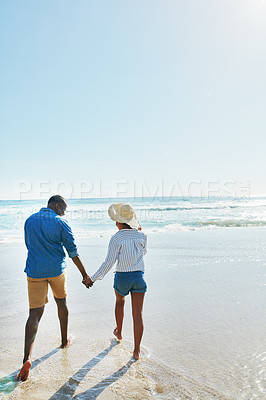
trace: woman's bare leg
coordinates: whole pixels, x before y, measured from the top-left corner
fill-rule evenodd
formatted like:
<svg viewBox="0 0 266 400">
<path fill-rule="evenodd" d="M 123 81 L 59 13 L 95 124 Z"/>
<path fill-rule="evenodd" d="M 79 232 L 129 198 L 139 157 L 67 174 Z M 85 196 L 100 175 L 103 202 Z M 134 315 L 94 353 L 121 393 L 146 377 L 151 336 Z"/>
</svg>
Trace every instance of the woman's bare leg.
<svg viewBox="0 0 266 400">
<path fill-rule="evenodd" d="M 115 309 L 115 311 L 116 327 L 113 332 L 115 336 L 116 336 L 118 340 L 122 340 L 122 328 L 124 315 L 124 311 L 125 297 L 120 295 L 115 289 L 116 300 Z"/>
<path fill-rule="evenodd" d="M 133 356 L 136 360 L 139 359 L 140 355 L 140 345 L 143 333 L 144 328 L 143 321 L 142 312 L 145 293 L 143 293 L 131 292 L 132 312 L 133 319 L 134 337 L 134 345 L 135 345 L 134 349 Z"/>
</svg>

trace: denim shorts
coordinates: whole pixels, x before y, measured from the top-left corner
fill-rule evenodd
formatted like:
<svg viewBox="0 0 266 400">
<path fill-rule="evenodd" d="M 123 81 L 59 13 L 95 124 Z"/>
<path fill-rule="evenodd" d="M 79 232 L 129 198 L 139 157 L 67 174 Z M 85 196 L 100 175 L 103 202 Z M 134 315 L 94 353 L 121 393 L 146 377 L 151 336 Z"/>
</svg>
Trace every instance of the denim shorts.
<svg viewBox="0 0 266 400">
<path fill-rule="evenodd" d="M 141 271 L 136 271 L 132 272 L 116 272 L 115 274 L 113 287 L 121 296 L 125 296 L 129 294 L 129 292 L 144 293 L 147 291 L 147 286 L 143 276 L 145 272 Z"/>
</svg>

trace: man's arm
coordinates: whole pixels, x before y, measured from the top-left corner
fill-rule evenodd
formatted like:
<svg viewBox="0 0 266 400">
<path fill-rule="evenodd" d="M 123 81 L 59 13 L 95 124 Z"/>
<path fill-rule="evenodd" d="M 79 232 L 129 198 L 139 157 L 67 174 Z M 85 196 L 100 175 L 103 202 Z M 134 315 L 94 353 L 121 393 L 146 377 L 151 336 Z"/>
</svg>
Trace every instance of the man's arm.
<svg viewBox="0 0 266 400">
<path fill-rule="evenodd" d="M 80 258 L 78 255 L 74 257 L 73 256 L 72 260 L 79 270 L 83 278 L 83 281 L 81 281 L 88 287 L 93 285 L 93 282 L 88 283 L 87 280 L 90 279 L 89 275 L 88 275 L 82 262 L 80 259 Z M 86 281 L 87 282 L 86 284 L 84 282 L 85 278 L 87 278 Z"/>
<path fill-rule="evenodd" d="M 89 277 L 82 262 L 79 257 L 73 234 L 71 228 L 67 222 L 68 221 L 61 220 L 61 224 L 62 232 L 61 230 L 62 240 L 63 244 L 67 251 L 69 256 L 72 260 L 79 270 L 83 278 L 83 280 L 88 277 Z M 93 283 L 88 285 L 83 282 L 84 283 L 86 287 L 92 286 Z"/>
<path fill-rule="evenodd" d="M 26 227 L 27 223 L 27 219 L 24 225 L 24 238 L 25 244 L 28 250 L 28 236 Z"/>
<path fill-rule="evenodd" d="M 70 226 L 66 220 L 64 220 L 60 219 L 59 222 L 60 222 L 61 232 L 61 238 L 63 245 L 65 248 L 67 252 L 69 257 L 73 259 L 74 257 L 78 256 L 77 246 L 76 245 L 73 233 Z"/>
</svg>

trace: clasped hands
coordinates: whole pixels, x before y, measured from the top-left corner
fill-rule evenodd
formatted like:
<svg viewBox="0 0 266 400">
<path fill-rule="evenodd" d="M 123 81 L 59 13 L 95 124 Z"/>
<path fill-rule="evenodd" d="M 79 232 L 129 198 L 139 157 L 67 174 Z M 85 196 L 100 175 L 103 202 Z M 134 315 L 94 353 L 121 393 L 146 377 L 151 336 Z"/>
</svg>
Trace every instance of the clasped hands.
<svg viewBox="0 0 266 400">
<path fill-rule="evenodd" d="M 83 284 L 88 288 L 94 285 L 92 284 L 95 283 L 91 280 L 90 276 L 87 275 L 82 281 Z"/>
</svg>

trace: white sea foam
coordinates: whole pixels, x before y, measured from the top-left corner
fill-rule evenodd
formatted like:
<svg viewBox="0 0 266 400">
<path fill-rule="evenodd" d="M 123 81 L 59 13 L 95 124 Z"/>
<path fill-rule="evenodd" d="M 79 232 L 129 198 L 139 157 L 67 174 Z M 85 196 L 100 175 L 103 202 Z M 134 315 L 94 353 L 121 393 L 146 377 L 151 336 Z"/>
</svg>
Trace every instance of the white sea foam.
<svg viewBox="0 0 266 400">
<path fill-rule="evenodd" d="M 0 237 L 0 244 L 3 243 L 3 244 L 14 243 L 22 243 L 24 240 L 22 236 L 21 237 L 17 236 L 9 236 L 7 237 Z"/>
<path fill-rule="evenodd" d="M 266 197 L 245 199 L 221 198 L 167 198 L 127 199 L 133 206 L 144 231 L 148 233 L 155 233 L 189 231 L 211 229 L 224 229 L 234 227 L 243 227 L 248 228 L 266 226 Z M 77 238 L 108 237 L 114 233 L 113 224 L 108 215 L 107 210 L 110 203 L 119 201 L 119 199 L 81 199 L 79 200 L 70 200 L 66 216 Z M 0 243 L 19 242 L 23 240 L 23 226 L 26 219 L 33 213 L 46 206 L 45 202 L 39 201 L 0 201 Z"/>
<path fill-rule="evenodd" d="M 193 228 L 189 229 L 190 228 L 181 225 L 181 224 L 174 223 L 172 224 L 166 225 L 162 227 L 154 227 L 145 229 L 145 232 L 148 233 L 161 233 L 174 232 L 178 232 L 190 230 L 194 230 Z"/>
</svg>

